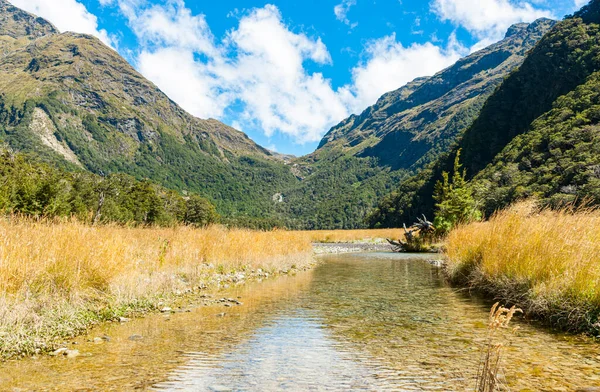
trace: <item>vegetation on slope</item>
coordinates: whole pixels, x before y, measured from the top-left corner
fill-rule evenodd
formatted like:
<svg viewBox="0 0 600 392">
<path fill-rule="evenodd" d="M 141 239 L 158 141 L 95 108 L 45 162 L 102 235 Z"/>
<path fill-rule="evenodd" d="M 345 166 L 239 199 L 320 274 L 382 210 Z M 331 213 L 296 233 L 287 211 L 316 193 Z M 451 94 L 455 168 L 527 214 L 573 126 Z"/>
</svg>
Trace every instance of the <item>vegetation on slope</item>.
<svg viewBox="0 0 600 392">
<path fill-rule="evenodd" d="M 482 208 L 488 216 L 495 211 L 505 207 L 515 200 L 535 197 L 547 205 L 558 207 L 579 201 L 600 205 L 600 114 L 600 72 L 591 75 L 584 84 L 556 101 L 553 109 L 535 121 L 528 132 L 513 139 L 501 153 L 497 155 L 492 164 L 478 174 L 473 181 L 473 186 L 477 192 L 477 198 L 482 201 Z"/>
<path fill-rule="evenodd" d="M 254 143 L 244 134 L 214 120 L 200 120 L 186 113 L 156 87 L 137 72 L 113 50 L 94 37 L 71 33 L 60 34 L 48 22 L 13 7 L 3 0 L 0 4 L 0 15 L 6 22 L 0 30 L 0 46 L 4 54 L 0 62 L 0 138 L 15 150 L 37 154 L 48 162 L 70 169 L 79 168 L 98 174 L 126 173 L 140 180 L 147 178 L 171 189 L 198 193 L 212 201 L 220 213 L 231 218 L 275 218 L 272 196 L 284 188 L 292 186 L 298 181 L 283 161 Z"/>
<path fill-rule="evenodd" d="M 169 226 L 184 224 L 204 226 L 215 222 L 218 218 L 215 208 L 209 201 L 197 195 L 182 196 L 178 192 L 166 189 L 147 180 L 139 181 L 125 174 L 116 174 L 103 177 L 86 172 L 69 172 L 31 159 L 21 154 L 15 154 L 8 150 L 3 150 L 0 155 L 0 214 L 9 215 L 14 214 L 39 218 L 74 218 L 85 223 L 110 223 Z"/>
<path fill-rule="evenodd" d="M 364 217 L 382 196 L 387 195 L 405 176 L 420 170 L 450 146 L 456 136 L 472 123 L 486 99 L 510 72 L 522 63 L 526 53 L 555 22 L 545 19 L 541 19 L 531 24 L 519 24 L 511 27 L 504 40 L 466 57 L 447 69 L 430 78 L 420 78 L 397 90 L 386 94 L 374 105 L 358 116 L 352 116 L 330 130 L 315 153 L 293 161 L 303 180 L 293 187 L 283 191 L 284 201 L 277 209 L 285 216 L 292 217 L 297 227 L 312 228 L 356 228 L 365 226 Z"/>
<path fill-rule="evenodd" d="M 591 75 L 600 67 L 600 38 L 598 20 L 590 18 L 582 19 L 581 13 L 560 23 L 547 34 L 530 53 L 521 67 L 510 75 L 485 104 L 479 116 L 460 138 L 449 153 L 443 155 L 426 170 L 404 181 L 393 194 L 383 199 L 368 221 L 373 226 L 394 226 L 410 220 L 418 213 L 432 214 L 434 207 L 433 193 L 436 182 L 442 179 L 442 172 L 451 170 L 458 151 L 463 150 L 463 162 L 469 179 L 476 178 L 472 185 L 478 192 L 478 200 L 484 205 L 488 214 L 524 196 L 535 194 L 551 200 L 573 200 L 572 196 L 596 198 L 596 176 L 594 167 L 599 164 L 597 131 L 594 126 L 597 121 L 593 113 L 596 98 L 591 94 L 597 79 Z M 600 2 L 594 1 L 587 10 L 599 8 Z M 484 170 L 497 157 L 495 167 Z M 532 158 L 526 152 L 532 152 Z"/>
<path fill-rule="evenodd" d="M 449 276 L 453 282 L 487 292 L 504 303 L 516 304 L 530 315 L 542 318 L 552 324 L 574 332 L 589 332 L 596 335 L 600 333 L 600 210 L 536 210 L 531 203 L 521 203 L 492 217 L 489 221 L 460 227 L 450 233 L 446 246 Z"/>
</svg>

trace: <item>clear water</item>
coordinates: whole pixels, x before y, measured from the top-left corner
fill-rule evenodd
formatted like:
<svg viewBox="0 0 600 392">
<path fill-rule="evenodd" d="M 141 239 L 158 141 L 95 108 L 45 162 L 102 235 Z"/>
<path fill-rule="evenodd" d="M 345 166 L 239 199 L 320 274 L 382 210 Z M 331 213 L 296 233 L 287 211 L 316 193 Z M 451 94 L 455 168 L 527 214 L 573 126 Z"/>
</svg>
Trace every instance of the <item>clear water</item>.
<svg viewBox="0 0 600 392">
<path fill-rule="evenodd" d="M 77 340 L 82 355 L 74 359 L 45 357 L 0 365 L 0 390 L 73 390 L 232 391 L 411 391 L 420 390 L 457 391 L 472 390 L 490 305 L 446 286 L 439 271 L 415 256 L 382 253 L 329 256 L 313 271 L 258 284 L 253 284 L 219 293 L 217 297 L 241 297 L 242 306 L 199 306 L 186 313 L 153 316 L 121 325 L 106 325 Z M 512 391 L 572 391 L 582 387 L 600 387 L 600 344 L 584 338 L 552 333 L 523 321 L 516 321 L 520 328 L 515 335 L 505 335 L 509 342 L 504 359 L 506 379 Z M 96 344 L 86 341 L 102 335 L 110 336 L 110 342 Z M 143 336 L 142 340 L 129 340 L 134 334 Z"/>
</svg>

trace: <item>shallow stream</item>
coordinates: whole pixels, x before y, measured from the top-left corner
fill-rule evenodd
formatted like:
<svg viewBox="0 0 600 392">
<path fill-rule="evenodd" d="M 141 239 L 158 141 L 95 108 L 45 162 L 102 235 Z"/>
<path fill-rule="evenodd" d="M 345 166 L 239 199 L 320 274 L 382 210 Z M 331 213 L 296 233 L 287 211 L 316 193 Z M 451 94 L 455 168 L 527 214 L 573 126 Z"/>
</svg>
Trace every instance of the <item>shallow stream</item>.
<svg viewBox="0 0 600 392">
<path fill-rule="evenodd" d="M 457 391 L 473 390 L 480 349 L 486 333 L 486 324 L 490 305 L 446 286 L 439 270 L 425 261 L 428 256 L 374 253 L 329 256 L 313 271 L 230 289 L 214 296 L 239 300 L 242 304 L 227 302 L 209 306 L 197 305 L 185 312 L 168 315 L 160 314 L 122 324 L 106 324 L 71 345 L 82 353 L 78 358 L 48 357 L 11 362 L 0 365 L 0 391 L 78 390 L 233 391 L 342 391 L 353 390 L 376 391 L 407 391 L 424 390 Z M 600 344 L 585 338 L 556 334 L 521 320 L 516 322 L 520 329 L 506 338 L 509 343 L 504 358 L 506 380 L 512 391 L 572 391 L 582 387 L 600 387 Z M 95 339 L 104 335 L 109 341 Z"/>
</svg>

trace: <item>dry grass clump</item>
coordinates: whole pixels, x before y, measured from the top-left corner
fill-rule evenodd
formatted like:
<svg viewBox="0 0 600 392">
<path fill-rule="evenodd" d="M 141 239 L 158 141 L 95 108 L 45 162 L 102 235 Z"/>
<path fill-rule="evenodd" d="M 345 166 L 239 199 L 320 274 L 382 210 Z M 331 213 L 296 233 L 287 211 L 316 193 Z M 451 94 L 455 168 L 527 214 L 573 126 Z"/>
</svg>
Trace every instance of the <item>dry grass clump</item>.
<svg viewBox="0 0 600 392">
<path fill-rule="evenodd" d="M 92 323 L 155 307 L 163 296 L 178 292 L 184 292 L 200 285 L 215 284 L 219 281 L 247 279 L 253 270 L 262 269 L 271 273 L 296 267 L 301 268 L 312 262 L 312 248 L 308 236 L 286 231 L 260 232 L 245 230 L 229 230 L 218 226 L 200 229 L 186 227 L 168 228 L 131 228 L 115 226 L 92 227 L 75 222 L 55 223 L 6 218 L 0 220 L 0 357 L 20 352 L 31 353 L 48 345 L 56 337 L 76 335 Z"/>
<path fill-rule="evenodd" d="M 386 238 L 398 239 L 399 238 L 404 238 L 404 233 L 403 229 L 370 229 L 368 230 L 321 230 L 297 232 L 300 234 L 304 234 L 308 236 L 312 242 L 319 243 L 339 243 L 362 242 L 385 242 Z"/>
<path fill-rule="evenodd" d="M 600 323 L 598 317 L 600 313 L 600 211 L 593 209 L 564 210 L 556 211 L 536 209 L 533 203 L 525 202 L 499 213 L 489 221 L 460 227 L 451 232 L 447 241 L 448 272 L 452 281 L 488 291 L 500 299 L 523 307 L 527 313 L 541 317 L 568 330 L 577 331 L 600 332 Z"/>
<path fill-rule="evenodd" d="M 488 327 L 488 334 L 483 348 L 481 354 L 477 377 L 476 388 L 476 392 L 493 392 L 502 388 L 501 369 L 501 363 L 503 350 L 507 341 L 502 341 L 498 335 L 502 329 L 507 329 L 515 313 L 522 311 L 514 306 L 509 309 L 504 307 L 499 306 L 499 303 L 495 303 L 490 311 Z M 519 328 L 517 326 L 512 332 Z"/>
</svg>

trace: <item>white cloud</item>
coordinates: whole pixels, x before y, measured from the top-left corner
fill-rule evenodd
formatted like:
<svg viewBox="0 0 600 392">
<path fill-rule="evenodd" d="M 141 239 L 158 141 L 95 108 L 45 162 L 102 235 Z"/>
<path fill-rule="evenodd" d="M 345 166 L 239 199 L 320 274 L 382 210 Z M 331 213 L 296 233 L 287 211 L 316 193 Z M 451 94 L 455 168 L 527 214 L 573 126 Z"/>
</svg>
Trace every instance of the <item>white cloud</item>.
<svg viewBox="0 0 600 392">
<path fill-rule="evenodd" d="M 534 7 L 531 3 L 525 2 L 512 2 L 508 0 L 433 0 L 432 5 L 433 11 L 443 20 L 450 21 L 457 25 L 460 25 L 480 39 L 489 42 L 496 41 L 502 37 L 510 25 L 520 22 L 530 22 L 541 17 L 554 17 L 551 12 Z"/>
<path fill-rule="evenodd" d="M 575 6 L 575 7 L 579 9 L 579 8 L 583 7 L 583 6 L 588 4 L 590 0 L 574 0 Z"/>
<path fill-rule="evenodd" d="M 188 8 L 186 8 L 182 0 L 173 0 L 163 6 L 154 5 L 144 10 L 141 14 L 134 16 L 135 20 L 132 26 L 136 35 L 143 41 L 142 43 L 146 45 L 150 44 L 162 47 L 167 46 L 176 46 L 192 50 L 198 53 L 214 55 L 213 37 L 206 21 L 203 15 L 193 16 Z"/>
<path fill-rule="evenodd" d="M 176 0 L 165 6 L 155 6 L 139 9 L 129 22 L 144 47 L 137 60 L 139 70 L 155 83 L 184 108 L 196 116 L 222 118 L 226 108 L 236 101 L 243 104 L 242 120 L 260 128 L 268 136 L 278 132 L 290 135 L 300 142 L 319 140 L 325 130 L 334 123 L 348 115 L 347 107 L 340 99 L 340 95 L 320 73 L 309 74 L 303 65 L 307 60 L 320 64 L 331 64 L 331 57 L 322 40 L 291 32 L 284 24 L 278 9 L 271 5 L 252 10 L 240 19 L 238 28 L 230 31 L 223 42 L 217 44 L 209 29 L 203 16 L 192 16 L 181 0 Z"/>
<path fill-rule="evenodd" d="M 404 85 L 417 77 L 431 75 L 454 63 L 468 51 L 458 43 L 452 35 L 447 48 L 442 48 L 431 43 L 416 44 L 406 47 L 396 40 L 395 34 L 393 34 L 382 39 L 371 41 L 367 46 L 366 51 L 369 59 L 353 69 L 354 91 L 356 97 L 355 108 L 359 108 L 372 104 L 383 94 Z"/>
<path fill-rule="evenodd" d="M 334 7 L 334 13 L 337 19 L 347 25 L 351 28 L 355 28 L 359 23 L 353 23 L 348 19 L 347 15 L 351 7 L 356 5 L 356 0 L 343 0 L 342 2 Z"/>
<path fill-rule="evenodd" d="M 118 6 L 129 22 L 141 45 L 136 61 L 138 69 L 190 113 L 203 118 L 210 117 L 232 122 L 235 126 L 246 130 L 259 128 L 268 138 L 277 133 L 284 134 L 299 143 L 318 141 L 327 130 L 350 114 L 359 112 L 376 101 L 383 93 L 400 87 L 414 78 L 433 74 L 457 60 L 466 51 L 453 40 L 445 48 L 429 43 L 404 46 L 392 35 L 368 42 L 361 60 L 352 71 L 352 83 L 335 89 L 322 73 L 308 71 L 307 62 L 328 66 L 332 61 L 329 51 L 320 38 L 292 31 L 283 21 L 278 8 L 272 5 L 239 13 L 239 24 L 220 41 L 214 37 L 203 15 L 193 15 L 182 0 L 170 0 L 164 5 L 151 5 L 141 0 L 119 0 Z M 232 112 L 237 113 L 233 119 L 228 115 Z"/>
<path fill-rule="evenodd" d="M 112 45 L 115 43 L 105 30 L 98 28 L 98 22 L 97 17 L 88 11 L 84 5 L 75 0 L 10 0 L 13 5 L 50 21 L 61 31 L 70 31 L 93 35 L 97 37 L 107 44 Z"/>
<path fill-rule="evenodd" d="M 154 51 L 142 51 L 138 57 L 138 67 L 140 72 L 163 90 L 166 94 L 177 102 L 185 109 L 197 117 L 206 118 L 210 117 L 221 118 L 231 98 L 230 94 L 222 93 L 218 85 L 218 80 L 208 72 L 207 67 L 199 66 L 195 60 L 193 52 L 175 47 L 159 48 Z"/>
</svg>

